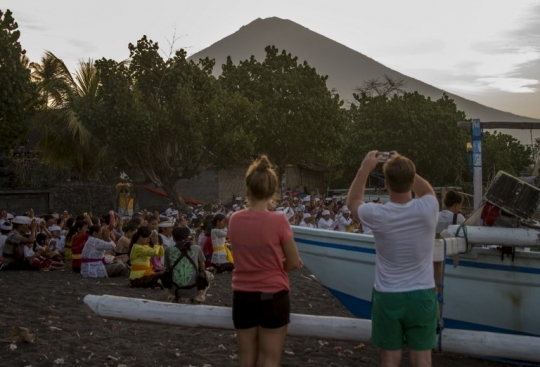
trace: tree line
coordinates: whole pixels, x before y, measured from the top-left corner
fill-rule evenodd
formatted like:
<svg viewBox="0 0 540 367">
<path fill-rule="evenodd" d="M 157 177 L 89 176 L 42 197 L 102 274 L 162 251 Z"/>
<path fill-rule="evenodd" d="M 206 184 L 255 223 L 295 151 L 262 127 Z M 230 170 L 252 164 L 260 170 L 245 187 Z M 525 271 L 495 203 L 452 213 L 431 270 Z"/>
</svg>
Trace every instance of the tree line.
<svg viewBox="0 0 540 367">
<path fill-rule="evenodd" d="M 129 59 L 122 61 L 107 59 L 81 61 L 76 71 L 70 71 L 59 57 L 48 50 L 39 62 L 29 62 L 19 42 L 20 33 L 11 12 L 0 12 L 0 122 L 2 129 L 0 149 L 9 155 L 30 131 L 39 134 L 37 145 L 39 163 L 71 172 L 75 179 L 84 180 L 110 178 L 122 171 L 133 177 L 150 182 L 163 189 L 176 204 L 181 205 L 175 183 L 180 179 L 193 179 L 210 166 L 222 168 L 246 163 L 259 154 L 267 154 L 275 162 L 280 178 L 286 164 L 319 163 L 332 169 L 336 185 L 348 183 L 368 150 L 396 150 L 412 159 L 421 173 L 435 185 L 454 185 L 471 181 L 465 146 L 470 139 L 468 132 L 457 129 L 456 122 L 468 118 L 446 94 L 435 101 L 416 92 L 405 92 L 401 81 L 384 76 L 367 81 L 360 87 L 347 107 L 336 92 L 327 89 L 327 76 L 321 75 L 305 61 L 273 46 L 266 46 L 266 58 L 261 61 L 253 57 L 236 63 L 228 58 L 219 77 L 211 75 L 216 63 L 212 59 L 190 60 L 183 48 L 163 58 L 158 44 L 144 36 L 135 43 L 128 45 Z M 515 175 L 531 163 L 531 150 L 508 134 L 485 134 L 484 145 L 484 173 L 501 169 Z"/>
</svg>

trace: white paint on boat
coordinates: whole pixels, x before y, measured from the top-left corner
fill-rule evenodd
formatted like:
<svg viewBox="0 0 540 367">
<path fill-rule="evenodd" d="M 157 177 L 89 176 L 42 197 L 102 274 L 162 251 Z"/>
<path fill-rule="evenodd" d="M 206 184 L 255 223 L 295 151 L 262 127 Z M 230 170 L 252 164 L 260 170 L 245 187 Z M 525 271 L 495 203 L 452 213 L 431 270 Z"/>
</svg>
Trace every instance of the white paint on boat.
<svg viewBox="0 0 540 367">
<path fill-rule="evenodd" d="M 511 228 L 497 227 L 475 226 L 470 226 L 450 225 L 447 230 L 448 236 L 453 237 L 463 237 L 467 236 L 468 242 L 475 245 L 496 245 L 520 247 L 525 247 L 540 246 L 540 242 L 539 231 L 531 228 Z"/>
<path fill-rule="evenodd" d="M 540 317 L 538 317 L 538 307 L 540 303 L 540 252 L 527 252 L 517 249 L 513 260 L 496 249 L 474 248 L 471 252 L 460 255 L 458 267 L 452 267 L 452 257 L 445 258 L 444 318 L 446 328 L 453 328 L 540 336 Z M 293 226 L 294 237 L 303 262 L 322 284 L 326 287 L 357 317 L 370 318 L 371 296 L 374 282 L 375 262 L 375 244 L 372 236 L 299 227 Z"/>
</svg>

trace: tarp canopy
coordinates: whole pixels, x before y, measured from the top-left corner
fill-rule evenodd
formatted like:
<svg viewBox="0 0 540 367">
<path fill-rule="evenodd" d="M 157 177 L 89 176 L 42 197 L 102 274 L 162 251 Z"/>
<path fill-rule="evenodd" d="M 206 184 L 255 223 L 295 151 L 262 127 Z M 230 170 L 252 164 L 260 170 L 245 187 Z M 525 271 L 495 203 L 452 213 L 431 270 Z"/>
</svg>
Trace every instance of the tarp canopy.
<svg viewBox="0 0 540 367">
<path fill-rule="evenodd" d="M 142 184 L 136 184 L 136 186 L 140 188 L 148 191 L 154 194 L 165 197 L 168 197 L 164 190 L 146 185 Z M 181 196 L 182 200 L 187 204 L 195 205 L 202 204 L 203 204 L 203 202 L 195 199 L 184 196 Z"/>
</svg>

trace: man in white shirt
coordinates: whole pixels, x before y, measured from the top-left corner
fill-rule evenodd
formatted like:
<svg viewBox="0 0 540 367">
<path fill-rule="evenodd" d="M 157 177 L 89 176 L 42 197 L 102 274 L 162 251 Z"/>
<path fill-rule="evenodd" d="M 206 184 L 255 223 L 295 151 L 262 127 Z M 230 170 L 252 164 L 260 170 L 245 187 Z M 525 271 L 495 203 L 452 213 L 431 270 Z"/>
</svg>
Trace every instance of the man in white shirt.
<svg viewBox="0 0 540 367">
<path fill-rule="evenodd" d="M 377 151 L 371 151 L 366 155 L 349 190 L 347 201 L 347 205 L 361 222 L 372 229 L 376 245 L 375 283 L 372 300 L 372 341 L 381 348 L 381 365 L 387 367 L 400 365 L 403 343 L 407 343 L 412 367 L 431 367 L 431 350 L 436 347 L 436 332 L 438 307 L 435 292 L 433 265 L 433 246 L 439 206 L 431 185 L 417 174 L 414 164 L 408 159 L 393 152 L 383 167 L 385 178 L 385 187 L 389 193 L 389 202 L 384 205 L 362 202 L 366 183 L 370 173 L 378 163 Z M 416 198 L 412 199 L 412 191 L 416 193 Z"/>
<path fill-rule="evenodd" d="M 243 198 L 239 196 L 237 198 L 236 196 L 235 203 L 232 207 L 233 211 L 238 211 L 244 208 Z"/>
<path fill-rule="evenodd" d="M 331 217 L 331 212 L 328 210 L 323 210 L 323 211 L 321 215 L 323 216 L 319 219 L 318 226 L 319 229 L 330 230 L 334 230 L 334 221 Z"/>
<path fill-rule="evenodd" d="M 341 210 L 341 214 L 338 220 L 338 230 L 341 232 L 346 232 L 348 227 L 353 221 L 352 217 L 350 215 L 350 210 L 345 206 L 343 206 Z"/>
<path fill-rule="evenodd" d="M 311 214 L 309 213 L 304 213 L 303 215 L 303 219 L 300 223 L 299 226 L 311 228 L 315 228 L 315 224 L 314 226 L 313 221 Z"/>
<path fill-rule="evenodd" d="M 165 211 L 164 213 L 166 217 L 168 217 L 172 216 L 172 213 L 174 209 L 174 203 L 170 202 L 169 205 L 169 206 Z"/>
</svg>

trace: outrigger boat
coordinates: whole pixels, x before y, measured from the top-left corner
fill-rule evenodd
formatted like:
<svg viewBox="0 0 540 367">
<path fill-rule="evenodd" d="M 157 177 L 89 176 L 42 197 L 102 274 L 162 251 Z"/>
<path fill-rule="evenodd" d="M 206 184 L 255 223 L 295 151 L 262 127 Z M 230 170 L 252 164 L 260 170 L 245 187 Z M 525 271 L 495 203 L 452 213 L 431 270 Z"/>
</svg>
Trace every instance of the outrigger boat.
<svg viewBox="0 0 540 367">
<path fill-rule="evenodd" d="M 484 197 L 485 203 L 462 225 L 452 225 L 441 233 L 442 239 L 434 239 L 433 262 L 443 261 L 444 267 L 442 285 L 442 330 L 439 336 L 439 349 L 449 351 L 486 357 L 535 362 L 540 362 L 537 346 L 531 349 L 531 345 L 540 346 L 540 319 L 537 314 L 540 296 L 540 223 L 529 220 L 540 202 L 540 190 L 500 171 Z M 371 298 L 374 281 L 376 253 L 376 243 L 373 236 L 368 235 L 324 230 L 293 226 L 294 237 L 304 264 L 322 284 L 358 319 L 371 319 Z"/>
<path fill-rule="evenodd" d="M 448 239 L 436 241 L 435 256 L 445 260 L 443 323 L 445 328 L 536 336 L 540 336 L 540 317 L 538 317 L 538 307 L 540 303 L 540 252 L 528 251 L 516 248 L 513 256 L 502 254 L 498 249 L 479 247 L 472 247 L 468 252 L 459 254 L 459 266 L 454 267 L 453 254 L 466 251 L 468 246 L 463 239 Z M 371 296 L 374 283 L 376 247 L 373 236 L 367 235 L 323 230 L 293 226 L 295 240 L 304 264 L 319 281 L 357 318 L 371 319 Z M 528 248 L 538 244 L 538 231 L 524 229 L 520 236 L 526 236 L 533 239 L 526 243 Z M 445 240 L 447 244 L 446 257 L 443 250 Z"/>
</svg>

